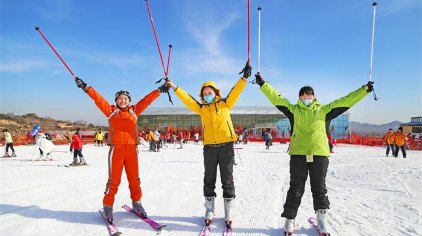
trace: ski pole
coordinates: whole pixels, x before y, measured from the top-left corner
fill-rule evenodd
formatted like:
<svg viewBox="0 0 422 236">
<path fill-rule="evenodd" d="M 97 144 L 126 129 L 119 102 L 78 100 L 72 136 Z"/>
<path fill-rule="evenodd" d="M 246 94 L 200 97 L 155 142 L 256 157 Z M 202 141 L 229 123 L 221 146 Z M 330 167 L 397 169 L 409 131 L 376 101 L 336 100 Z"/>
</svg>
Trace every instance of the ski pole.
<svg viewBox="0 0 422 236">
<path fill-rule="evenodd" d="M 376 8 L 377 4 L 375 0 L 374 1 L 372 4 L 373 8 L 372 31 L 371 41 L 370 58 L 370 70 L 369 81 L 372 81 L 373 65 L 373 57 L 374 41 L 375 31 L 376 13 Z M 376 95 L 375 91 L 373 88 L 374 98 L 375 101 L 379 99 Z"/>
<path fill-rule="evenodd" d="M 166 79 L 167 77 L 167 71 L 165 69 L 164 63 L 161 51 L 160 46 L 158 39 L 158 38 L 155 27 L 153 20 L 152 14 L 149 5 L 148 0 L 145 0 L 146 4 L 150 19 L 154 35 L 155 39 L 159 54 L 162 66 L 164 73 Z"/>
<path fill-rule="evenodd" d="M 151 23 L 155 39 L 161 62 L 164 73 L 165 78 L 164 76 L 165 81 L 168 81 L 168 72 L 170 59 L 170 55 L 172 47 L 172 45 L 169 45 L 169 52 L 168 59 L 167 70 L 165 69 L 162 55 L 158 38 L 153 20 L 152 14 L 149 5 L 148 0 L 145 0 Z M 172 106 L 173 104 L 170 93 L 168 92 L 167 92 L 169 100 L 171 102 Z M 161 81 L 160 79 L 159 81 Z"/>
<path fill-rule="evenodd" d="M 259 5 L 258 10 L 258 73 L 260 73 L 261 69 L 261 61 L 260 63 L 261 57 L 261 50 L 260 52 L 261 48 L 261 11 L 262 9 Z"/>
<path fill-rule="evenodd" d="M 39 33 L 50 47 L 54 52 L 59 59 L 60 59 L 63 64 L 75 79 L 75 76 L 71 69 L 68 66 L 58 53 L 41 31 L 39 27 L 35 26 L 35 30 L 39 32 Z"/>
<path fill-rule="evenodd" d="M 248 26 L 247 24 L 248 30 L 248 36 L 247 34 L 248 40 L 248 62 L 250 66 L 250 0 L 248 0 Z"/>
<path fill-rule="evenodd" d="M 172 46 L 170 43 L 169 47 L 168 58 L 167 63 L 166 74 L 168 77 L 169 70 L 170 58 Z"/>
<path fill-rule="evenodd" d="M 374 1 L 372 4 L 373 8 L 373 12 L 372 29 L 371 45 L 370 56 L 370 74 L 369 81 L 372 81 L 373 62 L 373 57 L 374 41 L 375 29 L 376 11 L 376 6 L 377 4 L 375 0 Z"/>
</svg>

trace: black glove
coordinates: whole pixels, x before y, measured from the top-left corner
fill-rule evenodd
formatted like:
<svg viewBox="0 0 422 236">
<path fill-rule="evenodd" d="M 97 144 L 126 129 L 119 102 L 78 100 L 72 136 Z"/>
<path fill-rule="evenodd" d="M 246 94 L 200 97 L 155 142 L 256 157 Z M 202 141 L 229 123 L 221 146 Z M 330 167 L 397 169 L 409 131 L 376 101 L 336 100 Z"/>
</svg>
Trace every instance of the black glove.
<svg viewBox="0 0 422 236">
<path fill-rule="evenodd" d="M 263 78 L 262 77 L 259 72 L 255 75 L 255 83 L 259 85 L 260 86 L 262 86 L 265 82 Z"/>
<path fill-rule="evenodd" d="M 373 90 L 373 86 L 374 82 L 372 81 L 368 81 L 368 83 L 366 84 L 368 88 L 367 87 L 367 92 L 372 92 Z"/>
<path fill-rule="evenodd" d="M 73 149 L 72 148 L 68 149 L 71 151 L 69 152 L 73 152 Z"/>
<path fill-rule="evenodd" d="M 159 92 L 162 93 L 167 93 L 169 91 L 170 87 L 170 85 L 169 85 L 165 83 L 166 84 L 164 84 L 159 87 L 158 88 Z"/>
<path fill-rule="evenodd" d="M 239 74 L 243 73 L 243 77 L 245 78 L 249 78 L 251 75 L 252 68 L 249 64 L 249 61 L 247 61 L 245 66 Z"/>
<path fill-rule="evenodd" d="M 77 85 L 77 87 L 81 88 L 84 92 L 87 92 L 87 84 L 82 80 L 77 77 L 75 77 L 75 81 Z"/>
</svg>

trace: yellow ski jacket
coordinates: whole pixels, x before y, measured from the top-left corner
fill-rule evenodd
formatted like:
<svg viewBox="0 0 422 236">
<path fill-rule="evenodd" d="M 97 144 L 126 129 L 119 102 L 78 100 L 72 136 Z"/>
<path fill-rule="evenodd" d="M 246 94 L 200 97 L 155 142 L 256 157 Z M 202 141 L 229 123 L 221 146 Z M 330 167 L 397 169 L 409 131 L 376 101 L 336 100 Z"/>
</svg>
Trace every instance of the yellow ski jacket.
<svg viewBox="0 0 422 236">
<path fill-rule="evenodd" d="M 195 113 L 199 115 L 201 119 L 204 137 L 203 143 L 204 145 L 211 144 L 218 144 L 237 141 L 237 136 L 234 129 L 230 114 L 230 110 L 233 108 L 241 93 L 245 87 L 247 82 L 240 78 L 226 97 L 222 99 L 218 89 L 212 81 L 207 82 L 202 85 L 201 92 L 204 87 L 211 86 L 218 90 L 214 103 L 206 104 L 202 98 L 200 103 L 180 87 L 175 88 L 175 93 L 186 106 Z"/>
</svg>

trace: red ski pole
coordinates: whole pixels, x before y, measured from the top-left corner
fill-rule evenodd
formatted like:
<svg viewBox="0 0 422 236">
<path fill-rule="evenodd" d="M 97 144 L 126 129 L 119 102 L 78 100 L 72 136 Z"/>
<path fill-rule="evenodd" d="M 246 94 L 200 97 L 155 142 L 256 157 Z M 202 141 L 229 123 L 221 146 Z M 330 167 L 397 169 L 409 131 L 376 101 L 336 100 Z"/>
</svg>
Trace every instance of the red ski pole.
<svg viewBox="0 0 422 236">
<path fill-rule="evenodd" d="M 35 30 L 39 32 L 39 33 L 50 47 L 61 61 L 64 65 L 74 78 L 75 78 L 75 76 L 71 69 L 68 66 L 58 53 L 55 49 L 50 43 L 48 40 L 40 30 L 40 28 L 36 26 L 35 25 Z"/>
<path fill-rule="evenodd" d="M 155 39 L 161 61 L 162 66 L 164 73 L 166 79 L 167 77 L 167 71 L 165 70 L 164 63 L 160 47 L 157 34 L 156 31 L 152 16 L 152 15 L 148 2 L 148 0 L 145 0 L 147 8 L 150 18 L 151 24 L 152 26 Z"/>
</svg>

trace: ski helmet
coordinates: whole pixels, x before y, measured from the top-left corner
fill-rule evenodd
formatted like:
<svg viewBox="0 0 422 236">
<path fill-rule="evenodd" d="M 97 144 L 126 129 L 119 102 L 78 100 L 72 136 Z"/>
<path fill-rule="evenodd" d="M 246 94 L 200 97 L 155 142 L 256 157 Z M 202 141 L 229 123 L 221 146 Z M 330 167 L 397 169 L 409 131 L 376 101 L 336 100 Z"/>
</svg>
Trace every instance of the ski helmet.
<svg viewBox="0 0 422 236">
<path fill-rule="evenodd" d="M 117 101 L 117 100 L 120 95 L 124 95 L 128 97 L 129 99 L 129 101 L 131 101 L 131 97 L 129 92 L 124 90 L 122 90 L 118 91 L 115 95 L 115 101 Z"/>
</svg>

